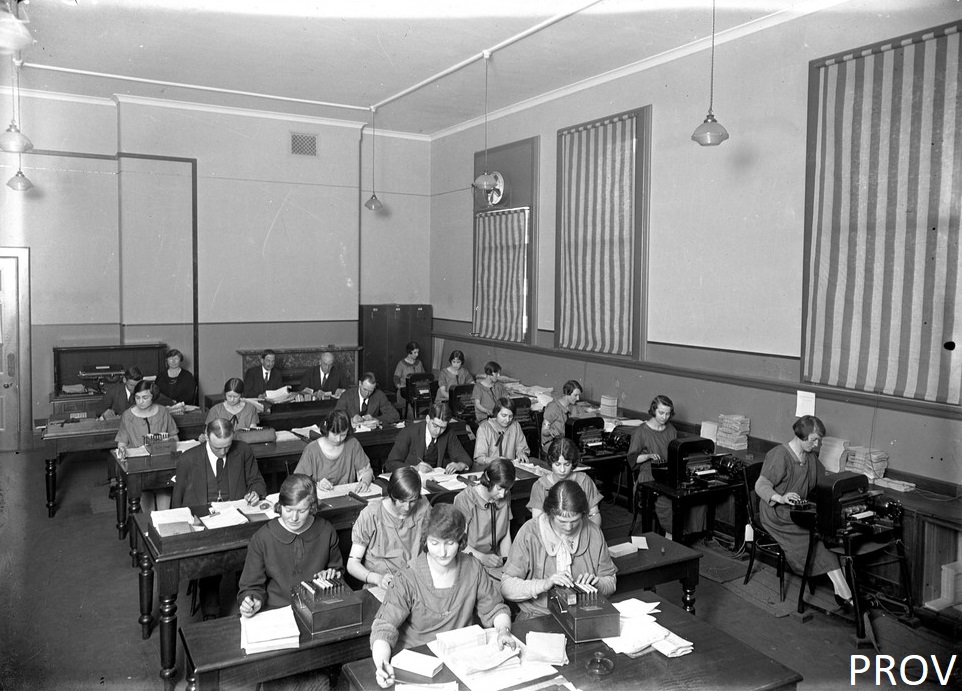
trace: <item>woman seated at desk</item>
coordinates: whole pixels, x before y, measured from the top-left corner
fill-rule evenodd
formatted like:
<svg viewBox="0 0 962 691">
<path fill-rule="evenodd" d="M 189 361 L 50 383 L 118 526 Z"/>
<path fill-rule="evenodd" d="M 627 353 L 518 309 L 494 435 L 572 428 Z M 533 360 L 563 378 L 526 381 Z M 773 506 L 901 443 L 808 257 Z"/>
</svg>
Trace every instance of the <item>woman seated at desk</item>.
<svg viewBox="0 0 962 691">
<path fill-rule="evenodd" d="M 210 423 L 212 420 L 221 418 L 234 421 L 234 430 L 245 429 L 250 429 L 259 425 L 259 416 L 256 407 L 251 403 L 243 399 L 244 389 L 244 382 L 238 378 L 231 378 L 224 384 L 224 392 L 225 400 L 214 405 L 210 410 L 206 418 L 206 423 Z"/>
<path fill-rule="evenodd" d="M 520 529 L 512 545 L 502 576 L 501 591 L 506 600 L 518 602 L 521 610 L 520 618 L 528 618 L 549 614 L 546 594 L 555 586 L 570 587 L 576 583 L 594 586 L 601 595 L 608 596 L 615 591 L 617 570 L 610 557 L 601 529 L 585 519 L 589 509 L 588 499 L 579 485 L 571 480 L 561 480 L 548 491 L 538 517 L 527 521 Z"/>
<path fill-rule="evenodd" d="M 460 553 L 466 542 L 465 516 L 451 504 L 439 504 L 432 507 L 420 543 L 420 552 L 407 569 L 399 573 L 394 585 L 389 591 L 373 623 L 370 638 L 376 678 L 379 685 L 386 688 L 394 684 L 394 673 L 390 663 L 392 651 L 414 647 L 431 642 L 439 633 L 469 626 L 479 619 L 483 626 L 497 628 L 498 649 L 516 646 L 511 633 L 510 613 L 495 584 L 474 557 Z"/>
<path fill-rule="evenodd" d="M 485 420 L 492 415 L 498 399 L 508 397 L 506 388 L 500 381 L 501 366 L 497 362 L 489 361 L 484 365 L 484 375 L 477 378 L 472 394 L 474 402 L 476 419 L 480 422 Z"/>
<path fill-rule="evenodd" d="M 329 491 L 336 485 L 357 482 L 359 490 L 366 491 L 374 479 L 370 461 L 357 439 L 350 435 L 351 423 L 346 412 L 342 410 L 333 410 L 328 415 L 320 430 L 321 436 L 306 446 L 294 472 L 310 476 L 317 484 L 318 490 Z"/>
<path fill-rule="evenodd" d="M 413 374 L 425 372 L 423 365 L 419 359 L 420 345 L 417 341 L 411 341 L 406 344 L 406 356 L 398 362 L 395 370 L 393 379 L 397 393 L 397 406 L 403 411 L 406 398 L 406 386 L 407 378 Z"/>
<path fill-rule="evenodd" d="M 165 354 L 167 369 L 159 374 L 156 379 L 156 384 L 159 391 L 173 401 L 190 405 L 196 405 L 197 383 L 191 372 L 182 368 L 183 354 L 177 349 L 170 349 Z"/>
<path fill-rule="evenodd" d="M 314 481 L 306 475 L 295 473 L 286 478 L 280 488 L 278 506 L 279 518 L 273 519 L 257 531 L 251 539 L 239 584 L 237 599 L 242 617 L 251 617 L 262 609 L 274 609 L 291 604 L 291 588 L 302 581 L 311 581 L 316 578 L 337 579 L 343 570 L 343 561 L 336 532 L 330 522 L 316 515 L 318 503 Z"/>
<path fill-rule="evenodd" d="M 417 471 L 412 466 L 403 466 L 393 471 L 388 482 L 386 498 L 370 502 L 361 512 L 352 529 L 352 545 L 347 566 L 348 572 L 367 586 L 389 587 L 394 583 L 397 573 L 406 568 L 411 558 L 416 555 L 421 540 L 423 527 L 430 510 L 429 501 L 421 495 L 421 482 Z"/>
<path fill-rule="evenodd" d="M 455 349 L 451 353 L 449 359 L 449 365 L 440 371 L 438 380 L 439 386 L 436 398 L 436 402 L 444 402 L 449 401 L 451 393 L 454 387 L 473 383 L 474 379 L 470 373 L 463 366 L 465 358 L 463 351 Z"/>
<path fill-rule="evenodd" d="M 463 551 L 476 557 L 490 574 L 500 578 L 501 569 L 511 546 L 510 525 L 512 519 L 510 491 L 516 479 L 515 466 L 508 460 L 499 459 L 491 462 L 483 471 L 477 483 L 461 491 L 455 496 L 453 505 L 464 514 L 467 525 L 467 544 Z"/>
<path fill-rule="evenodd" d="M 481 470 L 497 459 L 517 460 L 527 463 L 529 455 L 529 448 L 523 431 L 518 423 L 513 421 L 517 409 L 515 404 L 510 398 L 502 397 L 496 401 L 493 411 L 493 416 L 481 423 L 478 428 L 474 452 L 474 471 Z"/>
<path fill-rule="evenodd" d="M 118 432 L 115 438 L 118 445 L 117 452 L 121 458 L 126 457 L 128 448 L 144 446 L 147 434 L 167 433 L 171 439 L 177 440 L 178 429 L 166 407 L 153 402 L 157 392 L 153 382 L 142 380 L 133 389 L 134 405 L 123 412 Z"/>
<path fill-rule="evenodd" d="M 585 513 L 588 520 L 596 526 L 601 527 L 601 515 L 598 507 L 602 498 L 592 479 L 582 472 L 573 472 L 580 460 L 580 451 L 572 441 L 566 438 L 559 438 L 551 442 L 546 456 L 551 472 L 537 480 L 532 487 L 529 501 L 527 507 L 531 512 L 533 520 L 539 518 L 542 513 L 542 507 L 549 491 L 554 485 L 563 480 L 574 481 L 581 489 L 586 498 L 588 508 Z"/>
<path fill-rule="evenodd" d="M 789 442 L 769 450 L 754 488 L 759 497 L 759 518 L 765 529 L 778 541 L 792 570 L 799 574 L 804 572 L 810 534 L 791 520 L 790 506 L 806 499 L 816 483 L 821 466 L 816 453 L 826 432 L 825 426 L 818 417 L 807 415 L 798 419 L 793 425 L 794 436 Z M 844 608 L 852 606 L 852 592 L 840 567 L 838 557 L 832 553 L 819 541 L 814 548 L 812 575 L 827 574 L 833 586 L 837 603 Z"/>
<path fill-rule="evenodd" d="M 649 419 L 633 431 L 627 458 L 630 465 L 637 469 L 635 488 L 640 483 L 654 480 L 652 465 L 667 463 L 669 443 L 677 438 L 677 430 L 670 421 L 675 413 L 674 404 L 668 396 L 656 395 L 649 407 Z M 655 502 L 655 511 L 659 523 L 669 539 L 678 531 L 687 534 L 705 531 L 706 522 L 706 506 L 694 506 L 689 509 L 684 526 L 674 526 L 672 522 L 672 501 L 665 496 L 659 495 Z"/>
</svg>

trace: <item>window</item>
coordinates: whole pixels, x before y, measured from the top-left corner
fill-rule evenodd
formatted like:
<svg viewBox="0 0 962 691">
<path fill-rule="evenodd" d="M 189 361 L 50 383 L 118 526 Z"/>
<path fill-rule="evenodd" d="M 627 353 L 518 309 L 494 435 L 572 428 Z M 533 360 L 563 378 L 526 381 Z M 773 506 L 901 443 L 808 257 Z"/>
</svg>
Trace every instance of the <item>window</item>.
<svg viewBox="0 0 962 691">
<path fill-rule="evenodd" d="M 616 355 L 638 355 L 643 343 L 642 293 L 644 280 L 641 270 L 648 215 L 648 166 L 650 146 L 650 106 L 562 130 L 558 134 L 558 197 L 556 263 L 556 347 Z"/>
<path fill-rule="evenodd" d="M 529 294 L 530 258 L 530 208 L 523 207 L 510 209 L 480 212 L 475 217 L 474 315 L 472 332 L 478 336 L 504 341 L 527 342 L 530 310 Z"/>
<path fill-rule="evenodd" d="M 960 203 L 962 199 L 962 81 L 959 32 L 962 22 L 956 23 L 812 62 L 810 68 L 808 162 L 806 192 L 806 259 L 802 379 L 807 382 L 914 399 L 959 405 L 962 388 L 962 352 L 955 346 L 962 323 L 962 283 L 959 276 Z"/>
</svg>

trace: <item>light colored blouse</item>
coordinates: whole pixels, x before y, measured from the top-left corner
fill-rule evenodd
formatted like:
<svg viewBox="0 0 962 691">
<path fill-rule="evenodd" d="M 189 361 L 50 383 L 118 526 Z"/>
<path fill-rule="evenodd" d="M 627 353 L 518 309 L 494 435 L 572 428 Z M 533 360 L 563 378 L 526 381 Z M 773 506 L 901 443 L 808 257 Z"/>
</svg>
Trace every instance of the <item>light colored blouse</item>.
<svg viewBox="0 0 962 691">
<path fill-rule="evenodd" d="M 115 440 L 118 444 L 123 443 L 130 447 L 136 447 L 143 446 L 145 442 L 145 436 L 149 434 L 166 432 L 172 437 L 176 439 L 179 430 L 166 407 L 158 404 L 156 413 L 150 417 L 144 418 L 135 415 L 132 408 L 127 409 L 121 417 L 120 426 Z"/>
</svg>

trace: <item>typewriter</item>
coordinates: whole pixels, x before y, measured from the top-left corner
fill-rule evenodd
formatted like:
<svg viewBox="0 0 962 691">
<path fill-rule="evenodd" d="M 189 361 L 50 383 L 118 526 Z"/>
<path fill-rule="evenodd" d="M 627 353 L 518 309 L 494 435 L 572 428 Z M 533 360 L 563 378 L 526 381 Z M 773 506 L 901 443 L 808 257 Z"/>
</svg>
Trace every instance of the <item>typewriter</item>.
<svg viewBox="0 0 962 691">
<path fill-rule="evenodd" d="M 866 539 L 882 541 L 897 537 L 901 532 L 904 509 L 897 500 L 886 498 L 881 490 L 870 490 L 866 476 L 846 471 L 831 473 L 822 471 L 818 476 L 816 486 L 811 493 L 812 501 L 796 504 L 789 513 L 794 523 L 808 530 L 814 529 L 827 542 L 837 544 L 851 543 Z"/>
<path fill-rule="evenodd" d="M 573 588 L 554 586 L 548 593 L 548 607 L 554 617 L 562 627 L 569 638 L 575 643 L 619 636 L 621 632 L 620 613 L 613 605 L 592 586 L 576 584 Z"/>
<path fill-rule="evenodd" d="M 362 597 L 350 588 L 341 576 L 332 580 L 316 579 L 310 582 L 302 581 L 292 588 L 292 601 L 294 612 L 312 635 L 337 629 L 361 625 L 363 618 Z"/>
<path fill-rule="evenodd" d="M 105 383 L 119 383 L 123 378 L 125 372 L 123 365 L 115 364 L 84 364 L 82 368 L 78 371 L 78 379 L 88 388 L 102 393 L 105 392 Z"/>
<path fill-rule="evenodd" d="M 626 453 L 630 445 L 631 433 L 629 428 L 617 428 L 609 434 L 604 431 L 604 419 L 600 417 L 568 418 L 565 424 L 565 436 L 576 444 L 583 457 L 599 456 Z"/>
</svg>

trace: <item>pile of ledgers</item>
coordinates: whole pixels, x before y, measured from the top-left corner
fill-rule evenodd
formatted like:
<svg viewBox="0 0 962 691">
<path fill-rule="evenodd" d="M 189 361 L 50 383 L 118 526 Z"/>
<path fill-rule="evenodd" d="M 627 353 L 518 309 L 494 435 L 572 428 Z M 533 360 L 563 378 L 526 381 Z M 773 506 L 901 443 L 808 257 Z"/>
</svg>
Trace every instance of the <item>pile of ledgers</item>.
<svg viewBox="0 0 962 691">
<path fill-rule="evenodd" d="M 854 446 L 849 449 L 849 454 L 845 469 L 854 472 L 866 475 L 869 479 L 882 478 L 888 465 L 889 458 L 887 454 L 881 450 L 860 446 Z"/>
<path fill-rule="evenodd" d="M 739 414 L 732 414 L 728 415 L 722 414 L 718 416 L 718 426 L 716 442 L 718 446 L 736 450 L 747 449 L 750 426 L 750 419 L 746 416 Z"/>
<path fill-rule="evenodd" d="M 845 468 L 850 451 L 849 446 L 849 440 L 828 436 L 824 436 L 821 441 L 821 447 L 819 453 L 819 460 L 828 472 L 836 473 Z"/>
</svg>

